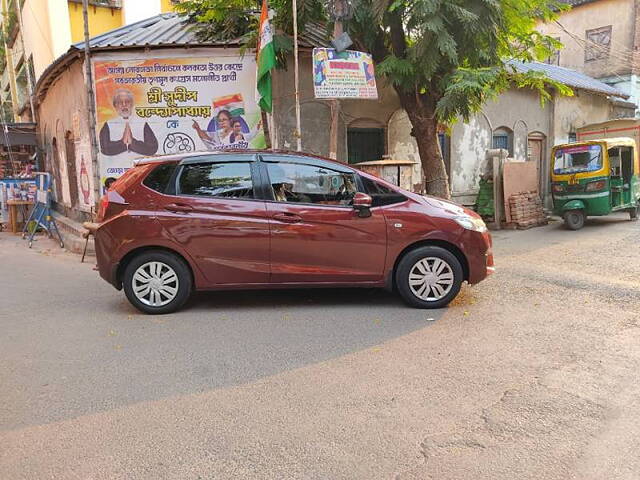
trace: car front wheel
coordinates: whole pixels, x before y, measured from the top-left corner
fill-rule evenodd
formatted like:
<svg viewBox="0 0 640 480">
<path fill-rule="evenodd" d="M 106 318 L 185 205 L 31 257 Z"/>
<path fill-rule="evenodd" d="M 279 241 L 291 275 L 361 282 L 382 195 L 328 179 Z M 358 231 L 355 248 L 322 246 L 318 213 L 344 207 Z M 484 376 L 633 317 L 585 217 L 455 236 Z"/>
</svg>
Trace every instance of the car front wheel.
<svg viewBox="0 0 640 480">
<path fill-rule="evenodd" d="M 131 304 L 144 313 L 153 314 L 164 314 L 176 311 L 188 300 L 192 290 L 192 279 L 190 269 L 181 258 L 169 252 L 161 251 L 150 251 L 138 255 L 130 261 L 125 270 L 123 280 L 124 291 Z"/>
<path fill-rule="evenodd" d="M 464 278 L 463 270 L 459 260 L 454 254 L 443 248 L 435 246 L 426 246 L 414 249 L 403 257 L 397 267 L 395 278 L 398 291 L 405 302 L 414 307 L 432 309 L 441 308 L 449 304 L 458 294 Z"/>
</svg>

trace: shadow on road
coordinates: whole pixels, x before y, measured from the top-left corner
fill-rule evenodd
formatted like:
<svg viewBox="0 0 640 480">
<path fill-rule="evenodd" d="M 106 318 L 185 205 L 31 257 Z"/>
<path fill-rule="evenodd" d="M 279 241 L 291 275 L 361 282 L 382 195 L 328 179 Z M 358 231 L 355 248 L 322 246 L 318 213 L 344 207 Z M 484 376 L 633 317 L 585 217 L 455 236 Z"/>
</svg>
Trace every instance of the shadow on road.
<svg viewBox="0 0 640 480">
<path fill-rule="evenodd" d="M 347 288 L 333 289 L 316 288 L 318 289 L 256 290 L 197 292 L 186 307 L 190 310 L 212 310 L 230 308 L 246 310 L 268 308 L 304 307 L 313 305 L 317 307 L 369 307 L 373 304 L 378 306 L 406 308 L 400 299 L 396 294 L 380 289 Z"/>
</svg>

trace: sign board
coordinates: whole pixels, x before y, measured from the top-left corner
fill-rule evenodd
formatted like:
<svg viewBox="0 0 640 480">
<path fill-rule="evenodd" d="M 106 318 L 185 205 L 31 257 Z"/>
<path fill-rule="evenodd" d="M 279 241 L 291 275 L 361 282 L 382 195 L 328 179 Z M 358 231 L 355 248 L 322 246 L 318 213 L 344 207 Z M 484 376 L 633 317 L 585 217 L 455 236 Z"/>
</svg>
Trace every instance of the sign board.
<svg viewBox="0 0 640 480">
<path fill-rule="evenodd" d="M 335 49 L 325 48 L 313 48 L 313 73 L 315 98 L 322 98 L 378 99 L 373 61 L 370 54 L 357 51 L 346 50 L 338 53 Z"/>
<path fill-rule="evenodd" d="M 154 58 L 138 54 L 136 58 L 95 59 L 94 64 L 100 173 L 102 186 L 108 178 L 117 178 L 130 168 L 136 158 L 153 155 L 231 149 L 264 148 L 265 142 L 260 110 L 255 101 L 256 64 L 253 55 L 230 54 L 213 57 Z"/>
</svg>

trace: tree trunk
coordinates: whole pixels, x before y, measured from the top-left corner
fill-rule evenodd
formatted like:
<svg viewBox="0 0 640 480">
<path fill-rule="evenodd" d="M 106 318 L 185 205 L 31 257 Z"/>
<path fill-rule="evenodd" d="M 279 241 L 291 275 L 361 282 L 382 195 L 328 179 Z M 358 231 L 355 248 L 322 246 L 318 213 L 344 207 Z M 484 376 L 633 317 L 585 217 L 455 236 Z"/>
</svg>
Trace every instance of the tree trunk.
<svg viewBox="0 0 640 480">
<path fill-rule="evenodd" d="M 423 173 L 425 177 L 425 189 L 427 194 L 449 200 L 451 198 L 448 177 L 438 138 L 438 123 L 435 111 L 436 100 L 423 95 L 414 96 L 399 92 L 401 103 L 407 113 L 412 126 L 412 134 L 415 138 L 420 156 Z"/>
</svg>

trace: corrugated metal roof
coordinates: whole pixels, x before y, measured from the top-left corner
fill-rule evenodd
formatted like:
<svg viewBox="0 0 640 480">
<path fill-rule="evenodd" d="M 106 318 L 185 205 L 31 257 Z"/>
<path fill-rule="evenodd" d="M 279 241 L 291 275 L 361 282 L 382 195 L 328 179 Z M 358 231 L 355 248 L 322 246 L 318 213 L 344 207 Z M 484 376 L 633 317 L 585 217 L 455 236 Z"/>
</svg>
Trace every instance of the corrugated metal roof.
<svg viewBox="0 0 640 480">
<path fill-rule="evenodd" d="M 629 98 L 629 96 L 623 92 L 600 81 L 582 73 L 562 67 L 538 62 L 526 62 L 512 61 L 508 62 L 515 70 L 522 73 L 526 73 L 530 71 L 541 72 L 551 79 L 573 88 L 584 90 L 605 95 L 623 98 Z"/>
<path fill-rule="evenodd" d="M 579 6 L 587 3 L 591 3 L 599 0 L 559 0 L 560 3 L 563 3 L 569 5 L 573 7 Z"/>
<path fill-rule="evenodd" d="M 175 13 L 165 13 L 103 33 L 90 39 L 90 47 L 97 49 L 147 47 L 162 46 L 199 46 L 208 45 L 223 46 L 240 45 L 240 39 L 207 43 L 199 41 L 196 36 L 193 26 L 185 22 L 183 17 Z M 325 25 L 315 24 L 310 24 L 299 34 L 299 46 L 310 48 L 321 46 L 328 46 L 328 37 Z M 84 42 L 78 42 L 71 47 L 80 50 L 84 48 Z"/>
<path fill-rule="evenodd" d="M 203 45 L 197 39 L 195 34 L 190 25 L 186 24 L 180 16 L 174 13 L 165 13 L 103 33 L 90 39 L 90 47 L 98 49 L 103 48 L 119 48 L 176 45 Z M 80 50 L 84 48 L 84 42 L 78 42 L 71 47 Z M 219 42 L 217 44 L 228 44 L 234 42 Z"/>
</svg>

